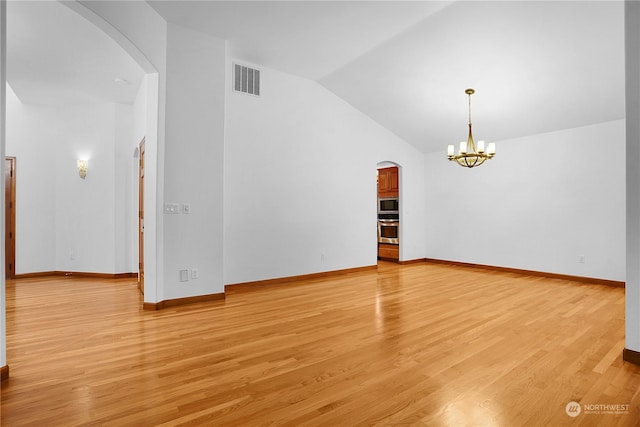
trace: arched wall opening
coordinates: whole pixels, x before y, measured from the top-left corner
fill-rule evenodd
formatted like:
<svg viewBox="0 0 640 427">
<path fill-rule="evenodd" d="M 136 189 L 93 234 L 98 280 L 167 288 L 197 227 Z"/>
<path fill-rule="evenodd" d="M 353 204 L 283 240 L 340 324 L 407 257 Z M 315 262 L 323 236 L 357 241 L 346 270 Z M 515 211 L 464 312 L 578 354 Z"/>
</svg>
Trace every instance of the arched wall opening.
<svg viewBox="0 0 640 427">
<path fill-rule="evenodd" d="M 159 298 L 159 275 L 157 271 L 158 265 L 157 261 L 158 257 L 157 242 L 162 219 L 159 215 L 162 211 L 157 207 L 160 200 L 158 196 L 159 130 L 160 104 L 159 100 L 160 84 L 159 72 L 143 52 L 126 36 L 101 16 L 86 6 L 77 1 L 61 1 L 61 3 L 73 10 L 106 34 L 119 45 L 138 64 L 145 74 L 139 93 L 139 101 L 142 105 L 136 113 L 136 120 L 140 122 L 138 126 L 134 126 L 134 135 L 131 143 L 132 150 L 136 148 L 143 138 L 145 142 L 145 159 L 144 202 L 145 215 L 144 220 L 144 267 L 145 273 L 144 290 L 144 301 L 156 302 Z M 138 179 L 133 179 L 133 186 L 134 202 L 137 206 Z M 137 163 L 138 159 L 134 157 L 133 161 Z M 136 207 L 136 221 L 138 209 Z"/>
<path fill-rule="evenodd" d="M 399 203 L 398 212 L 399 216 L 398 239 L 398 247 L 399 253 L 398 258 L 398 262 L 402 262 L 404 260 L 403 253 L 403 245 L 404 239 L 403 235 L 404 231 L 403 222 L 403 168 L 401 164 L 397 162 L 393 161 L 385 160 L 377 163 L 376 168 L 376 173 L 378 169 L 393 167 L 397 167 L 398 173 L 398 205 Z"/>
</svg>

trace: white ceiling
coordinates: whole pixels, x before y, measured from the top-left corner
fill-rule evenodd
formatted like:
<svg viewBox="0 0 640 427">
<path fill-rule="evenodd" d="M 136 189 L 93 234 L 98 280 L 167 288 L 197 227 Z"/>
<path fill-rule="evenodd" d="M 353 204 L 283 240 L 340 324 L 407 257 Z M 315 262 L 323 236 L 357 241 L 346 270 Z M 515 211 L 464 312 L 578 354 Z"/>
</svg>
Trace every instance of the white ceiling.
<svg viewBox="0 0 640 427">
<path fill-rule="evenodd" d="M 227 40 L 230 55 L 257 64 L 316 80 L 332 72 L 441 9 L 452 2 L 431 1 L 173 1 L 147 1 L 164 19 L 170 22 Z"/>
<path fill-rule="evenodd" d="M 622 2 L 520 1 L 485 2 L 457 2 L 320 80 L 322 84 L 424 152 L 446 150 L 446 144 L 467 140 L 468 98 L 464 91 L 469 86 L 477 91 L 471 98 L 473 128 L 475 140 L 500 140 L 624 118 L 624 6 Z"/>
<path fill-rule="evenodd" d="M 42 105 L 79 105 L 111 102 L 132 103 L 136 94 L 143 75 L 141 68 L 124 50 L 102 31 L 67 7 L 56 1 L 7 1 L 7 81 L 23 103 Z M 122 80 L 119 84 L 116 79 Z"/>
<path fill-rule="evenodd" d="M 168 21 L 228 40 L 229 54 L 239 59 L 315 80 L 424 152 L 445 150 L 447 144 L 466 139 L 467 98 L 463 91 L 470 86 L 477 90 L 471 101 L 475 139 L 498 140 L 624 118 L 624 7 L 622 1 L 467 2 L 401 1 L 199 1 L 153 1 L 151 6 Z M 8 79 L 24 103 L 74 103 L 103 102 L 110 97 L 117 102 L 131 102 L 142 73 L 131 59 L 105 35 L 65 7 L 53 2 L 9 2 Z M 131 81 L 131 85 L 114 85 L 116 76 Z"/>
</svg>

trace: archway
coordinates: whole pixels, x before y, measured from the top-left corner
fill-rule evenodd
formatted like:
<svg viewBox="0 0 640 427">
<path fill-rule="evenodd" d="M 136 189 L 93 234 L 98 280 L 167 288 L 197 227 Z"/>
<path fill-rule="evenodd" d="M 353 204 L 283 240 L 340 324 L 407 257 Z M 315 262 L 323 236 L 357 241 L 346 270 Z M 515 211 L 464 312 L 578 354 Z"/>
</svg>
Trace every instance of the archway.
<svg viewBox="0 0 640 427">
<path fill-rule="evenodd" d="M 124 51 L 136 62 L 145 73 L 143 93 L 146 99 L 146 111 L 144 127 L 144 133 L 133 138 L 132 147 L 136 146 L 143 137 L 145 141 L 145 176 L 144 207 L 145 211 L 144 258 L 145 277 L 143 293 L 145 302 L 150 301 L 154 302 L 158 300 L 159 275 L 157 273 L 157 232 L 161 218 L 157 215 L 163 211 L 158 206 L 157 201 L 159 144 L 160 133 L 159 129 L 160 113 L 160 78 L 158 69 L 153 65 L 149 59 L 132 41 L 96 12 L 77 1 L 64 1 L 60 2 L 74 11 L 101 30 L 125 50 Z M 139 191 L 137 179 L 134 184 L 133 194 L 137 195 Z M 136 208 L 136 223 L 138 221 Z"/>
<path fill-rule="evenodd" d="M 144 128 L 145 136 L 149 146 L 147 157 L 153 168 L 148 168 L 147 174 L 149 186 L 146 199 L 147 211 L 150 217 L 155 218 L 157 210 L 156 200 L 158 143 L 159 127 L 159 73 L 146 57 L 122 34 L 95 13 L 80 3 L 74 2 L 59 2 L 72 10 L 104 32 L 127 52 L 146 74 L 144 81 L 146 89 L 144 102 L 146 109 Z M 0 2 L 0 84 L 1 88 L 0 103 L 0 156 L 4 158 L 6 151 L 6 140 L 5 127 L 7 98 L 6 89 L 6 66 L 7 50 L 6 41 L 7 13 L 6 2 Z M 8 375 L 8 369 L 6 357 L 5 286 L 3 273 L 0 296 L 0 377 L 4 380 Z M 151 221 L 154 227 L 149 227 L 145 236 L 145 242 L 149 250 L 144 252 L 148 270 L 156 271 L 156 232 L 155 221 Z M 149 291 L 145 294 L 155 299 L 157 285 L 155 281 L 147 280 L 146 285 Z"/>
<path fill-rule="evenodd" d="M 402 247 L 403 243 L 402 232 L 403 234 L 402 219 L 403 212 L 402 205 L 402 168 L 399 163 L 391 161 L 382 161 L 377 163 L 376 167 L 377 179 L 377 212 L 378 218 L 377 231 L 378 259 L 399 262 L 403 261 Z"/>
</svg>

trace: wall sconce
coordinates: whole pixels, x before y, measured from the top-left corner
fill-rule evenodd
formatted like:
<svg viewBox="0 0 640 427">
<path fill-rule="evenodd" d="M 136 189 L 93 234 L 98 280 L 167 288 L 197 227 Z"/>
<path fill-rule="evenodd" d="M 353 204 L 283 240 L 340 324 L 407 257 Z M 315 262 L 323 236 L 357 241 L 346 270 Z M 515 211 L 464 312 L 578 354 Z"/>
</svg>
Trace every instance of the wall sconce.
<svg viewBox="0 0 640 427">
<path fill-rule="evenodd" d="M 77 161 L 77 166 L 80 178 L 85 179 L 87 172 L 88 164 L 87 160 L 83 160 L 79 159 Z"/>
</svg>

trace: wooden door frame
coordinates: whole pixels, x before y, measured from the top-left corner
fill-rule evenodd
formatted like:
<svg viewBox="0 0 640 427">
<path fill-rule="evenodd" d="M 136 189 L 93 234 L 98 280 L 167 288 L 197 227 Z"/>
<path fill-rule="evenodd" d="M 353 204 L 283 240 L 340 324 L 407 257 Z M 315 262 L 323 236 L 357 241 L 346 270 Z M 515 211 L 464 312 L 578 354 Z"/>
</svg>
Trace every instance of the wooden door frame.
<svg viewBox="0 0 640 427">
<path fill-rule="evenodd" d="M 16 157 L 10 156 L 5 156 L 5 166 L 9 160 L 11 164 L 10 183 L 5 182 L 5 201 L 6 199 L 6 195 L 7 185 L 10 185 L 10 205 L 5 207 L 5 279 L 11 279 L 15 278 L 15 273 L 16 255 L 15 250 L 16 230 L 16 217 L 15 213 L 16 209 Z M 7 174 L 5 170 L 5 179 Z"/>
<path fill-rule="evenodd" d="M 144 136 L 139 144 L 138 180 L 138 288 L 141 293 L 144 294 L 144 178 L 146 173 L 145 156 L 145 138 Z"/>
</svg>

